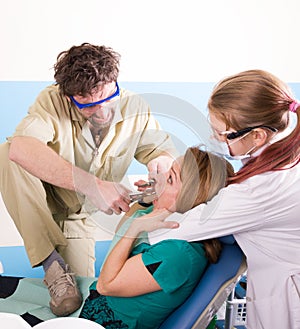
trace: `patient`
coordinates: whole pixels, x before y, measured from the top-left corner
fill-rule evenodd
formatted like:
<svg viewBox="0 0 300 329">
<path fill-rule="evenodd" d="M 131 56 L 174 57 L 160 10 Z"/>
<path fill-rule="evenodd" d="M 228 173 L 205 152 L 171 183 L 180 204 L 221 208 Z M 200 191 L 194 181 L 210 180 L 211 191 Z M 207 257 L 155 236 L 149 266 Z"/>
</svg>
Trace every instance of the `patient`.
<svg viewBox="0 0 300 329">
<path fill-rule="evenodd" d="M 90 295 L 86 300 L 80 315 L 82 317 L 97 322 L 107 329 L 122 328 L 156 329 L 173 310 L 183 303 L 192 292 L 209 262 L 217 262 L 221 249 L 221 245 L 217 239 L 194 242 L 189 242 L 181 240 L 166 240 L 153 245 L 147 244 L 147 233 L 156 229 L 150 220 L 144 220 L 142 216 L 149 213 L 154 209 L 166 209 L 183 213 L 201 203 L 209 201 L 220 189 L 226 185 L 227 177 L 233 175 L 233 170 L 230 164 L 217 156 L 194 147 L 188 149 L 183 157 L 178 158 L 173 164 L 169 172 L 165 175 L 161 174 L 154 178 L 156 182 L 155 189 L 158 196 L 151 207 L 145 208 L 134 204 L 131 211 L 126 215 L 113 241 L 112 247 L 105 261 L 98 280 L 90 288 Z M 178 225 L 170 222 L 170 227 Z"/>
<path fill-rule="evenodd" d="M 233 175 L 232 167 L 225 160 L 214 155 L 195 148 L 189 148 L 183 157 L 176 160 L 167 174 L 155 176 L 157 197 L 152 206 L 147 208 L 134 203 L 130 212 L 126 214 L 112 242 L 112 247 L 105 261 L 98 280 L 90 288 L 90 294 L 83 306 L 80 316 L 96 322 L 108 329 L 121 328 L 158 328 L 168 315 L 186 300 L 197 284 L 208 263 L 217 261 L 221 250 L 220 242 L 215 239 L 198 242 L 189 242 L 181 240 L 168 240 L 152 245 L 147 244 L 147 233 L 157 229 L 157 221 L 142 215 L 151 214 L 152 210 L 166 209 L 183 213 L 201 203 L 209 201 L 220 189 L 226 185 L 227 177 Z M 0 311 L 12 311 L 24 316 L 31 316 L 25 320 L 34 325 L 36 321 L 46 320 L 44 310 L 47 303 L 43 298 L 42 290 L 45 288 L 42 282 L 23 279 L 23 286 L 18 286 L 16 298 L 9 301 L 7 297 L 13 295 L 20 278 L 13 278 L 13 286 L 11 290 L 7 288 L 8 279 L 0 276 L 0 297 L 5 299 L 0 300 Z M 81 278 L 82 288 L 85 292 L 85 285 L 90 283 L 91 278 Z M 19 313 L 17 309 L 20 305 L 20 293 L 24 299 Z M 22 291 L 33 291 L 27 297 Z M 170 227 L 179 224 L 169 222 Z M 15 305 L 16 310 L 10 306 Z"/>
</svg>

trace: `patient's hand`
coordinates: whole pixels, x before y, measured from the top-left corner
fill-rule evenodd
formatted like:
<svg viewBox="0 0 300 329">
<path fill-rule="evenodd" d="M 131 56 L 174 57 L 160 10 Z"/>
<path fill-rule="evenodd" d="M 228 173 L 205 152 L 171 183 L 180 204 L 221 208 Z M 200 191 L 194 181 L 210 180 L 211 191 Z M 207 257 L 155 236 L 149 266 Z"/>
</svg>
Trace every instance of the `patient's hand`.
<svg viewBox="0 0 300 329">
<path fill-rule="evenodd" d="M 174 221 L 165 221 L 166 218 L 172 213 L 165 209 L 156 209 L 158 210 L 153 210 L 151 213 L 135 219 L 132 223 L 126 234 L 128 236 L 135 237 L 133 236 L 138 236 L 140 233 L 145 232 L 151 232 L 160 229 L 170 229 L 177 228 L 179 227 L 179 223 Z"/>
</svg>

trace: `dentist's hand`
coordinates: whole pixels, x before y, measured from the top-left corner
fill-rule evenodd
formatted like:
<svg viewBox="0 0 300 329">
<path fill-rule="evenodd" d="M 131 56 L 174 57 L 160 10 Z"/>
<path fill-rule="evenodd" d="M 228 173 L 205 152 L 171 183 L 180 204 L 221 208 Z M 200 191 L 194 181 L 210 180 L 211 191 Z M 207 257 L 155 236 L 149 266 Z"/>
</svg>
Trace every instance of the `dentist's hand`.
<svg viewBox="0 0 300 329">
<path fill-rule="evenodd" d="M 126 212 L 130 210 L 129 206 L 130 202 L 129 194 L 131 191 L 121 184 L 113 182 L 99 180 L 95 176 L 94 180 L 94 184 L 90 184 L 86 193 L 88 198 L 97 209 L 106 213 L 110 215 L 114 213 L 118 215 L 123 211 Z"/>
<path fill-rule="evenodd" d="M 143 180 L 139 180 L 135 182 L 134 181 L 134 186 L 137 186 L 137 190 L 141 192 L 142 192 L 146 189 L 149 188 L 149 185 L 147 181 Z"/>
</svg>

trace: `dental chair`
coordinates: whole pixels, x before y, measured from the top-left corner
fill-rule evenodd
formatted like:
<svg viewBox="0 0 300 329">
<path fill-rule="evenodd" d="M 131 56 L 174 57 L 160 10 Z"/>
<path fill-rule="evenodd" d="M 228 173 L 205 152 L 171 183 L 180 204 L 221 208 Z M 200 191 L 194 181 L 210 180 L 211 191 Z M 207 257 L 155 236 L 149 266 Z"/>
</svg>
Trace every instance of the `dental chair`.
<svg viewBox="0 0 300 329">
<path fill-rule="evenodd" d="M 244 255 L 232 236 L 227 236 L 218 239 L 223 243 L 223 249 L 220 257 L 218 263 L 209 265 L 198 284 L 193 292 L 185 302 L 173 312 L 169 316 L 161 325 L 159 329 L 206 329 L 214 316 L 234 289 L 239 279 L 246 272 L 246 264 Z M 225 324 L 224 329 L 231 329 L 230 320 L 232 316 L 231 311 L 226 309 Z M 0 323 L 1 321 L 1 313 L 0 315 Z"/>
<path fill-rule="evenodd" d="M 223 245 L 223 249 L 218 263 L 209 265 L 195 289 L 188 299 L 167 318 L 160 327 L 160 329 L 205 329 L 233 290 L 241 275 L 245 274 L 246 268 L 246 263 L 244 255 L 232 236 L 227 236 L 219 239 Z M 225 317 L 225 329 L 231 329 L 226 324 L 227 322 Z M 231 317 L 231 314 L 226 313 L 226 317 Z"/>
</svg>

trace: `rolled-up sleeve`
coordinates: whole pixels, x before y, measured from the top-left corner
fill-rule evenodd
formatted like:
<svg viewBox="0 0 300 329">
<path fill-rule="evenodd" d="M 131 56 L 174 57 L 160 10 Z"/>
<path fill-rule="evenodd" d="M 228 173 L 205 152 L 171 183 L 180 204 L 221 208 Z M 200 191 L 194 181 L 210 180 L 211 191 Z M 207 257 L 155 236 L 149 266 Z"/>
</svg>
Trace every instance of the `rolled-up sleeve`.
<svg viewBox="0 0 300 329">
<path fill-rule="evenodd" d="M 53 87 L 51 86 L 42 91 L 38 96 L 34 103 L 29 109 L 27 116 L 19 123 L 12 137 L 19 136 L 28 136 L 33 137 L 41 141 L 46 144 L 52 141 L 57 137 L 56 133 L 59 129 L 59 121 L 62 119 L 58 119 L 58 110 L 61 110 L 61 116 L 63 112 L 62 105 L 57 92 L 55 94 Z M 12 140 L 8 137 L 8 141 Z"/>
</svg>

